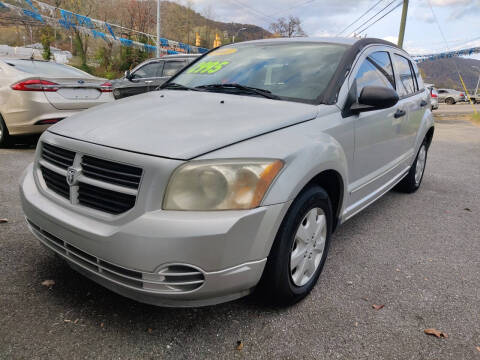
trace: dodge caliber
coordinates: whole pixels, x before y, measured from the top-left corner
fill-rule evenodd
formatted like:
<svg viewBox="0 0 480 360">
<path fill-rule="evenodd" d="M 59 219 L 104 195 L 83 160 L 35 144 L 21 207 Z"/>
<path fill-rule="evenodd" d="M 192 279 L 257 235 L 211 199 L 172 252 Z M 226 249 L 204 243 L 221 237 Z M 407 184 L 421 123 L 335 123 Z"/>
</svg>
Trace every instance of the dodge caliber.
<svg viewBox="0 0 480 360">
<path fill-rule="evenodd" d="M 254 41 L 220 47 L 199 58 L 168 81 L 159 90 L 87 110 L 49 128 L 39 141 L 34 162 L 25 170 L 20 187 L 23 209 L 31 231 L 41 243 L 65 259 L 74 269 L 115 292 L 142 302 L 164 306 L 203 306 L 228 301 L 247 295 L 255 290 L 277 305 L 290 305 L 304 298 L 316 284 L 326 260 L 332 234 L 337 227 L 395 187 L 407 193 L 414 193 L 420 186 L 434 129 L 429 103 L 429 96 L 415 63 L 405 51 L 388 42 L 376 39 L 297 38 Z"/>
</svg>

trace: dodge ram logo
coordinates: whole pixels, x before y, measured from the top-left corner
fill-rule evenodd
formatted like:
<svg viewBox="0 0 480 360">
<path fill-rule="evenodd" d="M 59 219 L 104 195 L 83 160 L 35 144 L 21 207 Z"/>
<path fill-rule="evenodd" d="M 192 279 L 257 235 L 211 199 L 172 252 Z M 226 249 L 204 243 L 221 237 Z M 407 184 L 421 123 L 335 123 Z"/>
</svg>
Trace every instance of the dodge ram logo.
<svg viewBox="0 0 480 360">
<path fill-rule="evenodd" d="M 78 171 L 74 168 L 73 167 L 69 167 L 67 170 L 67 174 L 66 179 L 67 183 L 71 186 L 75 184 Z"/>
</svg>

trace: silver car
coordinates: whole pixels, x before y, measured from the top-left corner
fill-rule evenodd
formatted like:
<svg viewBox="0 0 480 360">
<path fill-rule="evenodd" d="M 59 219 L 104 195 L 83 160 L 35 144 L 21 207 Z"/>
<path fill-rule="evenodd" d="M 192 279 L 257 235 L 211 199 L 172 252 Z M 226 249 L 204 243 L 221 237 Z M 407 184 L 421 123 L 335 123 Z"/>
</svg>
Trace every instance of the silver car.
<svg viewBox="0 0 480 360">
<path fill-rule="evenodd" d="M 452 105 L 458 102 L 462 102 L 466 101 L 465 95 L 461 92 L 453 89 L 449 89 L 441 88 L 443 89 L 438 89 L 438 101 L 442 103 L 445 103 L 449 105 Z"/>
<path fill-rule="evenodd" d="M 23 209 L 31 230 L 41 243 L 64 258 L 71 267 L 115 292 L 145 303 L 167 306 L 200 306 L 233 300 L 257 290 L 272 302 L 287 305 L 303 299 L 316 284 L 325 262 L 332 234 L 338 226 L 358 213 L 394 187 L 408 193 L 416 191 L 421 183 L 434 128 L 426 90 L 415 64 L 405 51 L 388 42 L 376 39 L 295 38 L 254 41 L 224 46 L 209 52 L 167 82 L 161 90 L 126 99 L 76 115 L 50 128 L 40 139 L 34 162 L 25 170 L 20 187 Z"/>
<path fill-rule="evenodd" d="M 53 124 L 80 111 L 96 105 L 105 103 L 113 100 L 111 84 L 104 79 L 96 77 L 70 66 L 44 61 L 25 59 L 0 59 L 0 147 L 7 145 L 11 142 L 11 136 L 39 134 Z"/>
</svg>

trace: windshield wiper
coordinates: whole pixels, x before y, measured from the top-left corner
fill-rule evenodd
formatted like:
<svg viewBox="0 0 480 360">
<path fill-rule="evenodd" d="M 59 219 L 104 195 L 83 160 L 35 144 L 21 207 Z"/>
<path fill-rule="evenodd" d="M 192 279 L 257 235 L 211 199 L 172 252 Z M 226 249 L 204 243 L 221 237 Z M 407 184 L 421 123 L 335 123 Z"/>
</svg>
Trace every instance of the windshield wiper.
<svg viewBox="0 0 480 360">
<path fill-rule="evenodd" d="M 166 89 L 183 90 L 200 91 L 199 89 L 198 89 L 190 87 L 180 84 L 173 82 L 170 83 L 168 83 L 165 85 L 159 86 L 158 89 Z"/>
<path fill-rule="evenodd" d="M 227 83 L 223 84 L 217 83 L 219 84 L 213 84 L 203 85 L 195 87 L 197 89 L 214 90 L 229 89 L 233 89 L 240 90 L 244 92 L 252 94 L 256 94 L 270 99 L 282 99 L 278 96 L 273 94 L 269 90 L 246 86 L 240 84 L 234 83 Z"/>
</svg>

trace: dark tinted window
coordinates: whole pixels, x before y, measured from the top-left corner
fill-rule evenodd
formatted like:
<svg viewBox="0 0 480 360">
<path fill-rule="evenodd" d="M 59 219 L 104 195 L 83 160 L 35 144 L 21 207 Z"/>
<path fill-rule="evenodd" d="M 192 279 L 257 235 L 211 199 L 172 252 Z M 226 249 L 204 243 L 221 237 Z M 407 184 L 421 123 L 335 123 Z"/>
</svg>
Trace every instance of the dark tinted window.
<svg viewBox="0 0 480 360">
<path fill-rule="evenodd" d="M 383 72 L 379 70 L 368 57 L 363 63 L 360 68 L 358 72 L 356 77 L 357 93 L 357 98 L 361 93 L 362 89 L 366 86 L 377 86 L 386 87 L 394 89 L 391 82 Z"/>
<path fill-rule="evenodd" d="M 185 62 L 183 60 L 181 61 L 169 61 L 165 63 L 163 71 L 163 76 L 172 76 L 174 75 L 181 69 L 185 66 Z"/>
<path fill-rule="evenodd" d="M 397 87 L 397 91 L 400 96 L 404 96 L 415 92 L 415 82 L 410 65 L 409 60 L 402 56 L 395 54 L 394 59 L 396 66 L 400 79 L 400 83 Z"/>
<path fill-rule="evenodd" d="M 134 72 L 133 77 L 133 78 L 137 79 L 142 78 L 151 78 L 159 76 L 158 74 L 161 72 L 162 67 L 163 63 L 161 62 L 156 62 L 154 63 L 149 63 L 143 66 Z"/>
<path fill-rule="evenodd" d="M 390 56 L 387 52 L 383 51 L 379 51 L 373 53 L 368 56 L 369 60 L 376 66 L 378 70 L 382 72 L 387 79 L 391 82 L 392 86 L 395 87 L 395 84 L 393 68 L 391 61 Z"/>
</svg>

